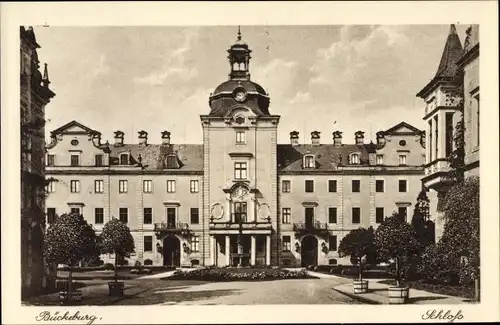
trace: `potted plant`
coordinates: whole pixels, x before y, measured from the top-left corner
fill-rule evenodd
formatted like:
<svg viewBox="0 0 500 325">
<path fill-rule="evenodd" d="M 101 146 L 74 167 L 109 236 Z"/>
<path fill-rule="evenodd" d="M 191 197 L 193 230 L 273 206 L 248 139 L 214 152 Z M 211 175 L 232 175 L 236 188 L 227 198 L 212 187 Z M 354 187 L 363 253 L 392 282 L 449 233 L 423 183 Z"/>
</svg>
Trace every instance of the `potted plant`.
<svg viewBox="0 0 500 325">
<path fill-rule="evenodd" d="M 396 286 L 389 287 L 389 304 L 403 304 L 408 302 L 409 294 L 409 288 L 403 282 L 404 278 L 403 265 L 407 261 L 420 250 L 421 246 L 419 242 L 416 234 L 412 226 L 401 219 L 396 212 L 390 217 L 385 219 L 383 223 L 378 227 L 375 233 L 375 244 L 377 248 L 377 254 L 382 259 L 395 261 L 395 272 L 394 274 Z"/>
<path fill-rule="evenodd" d="M 367 256 L 371 256 L 375 255 L 374 232 L 373 227 L 368 228 L 370 229 L 360 228 L 350 231 L 341 241 L 338 248 L 339 257 L 344 257 L 349 256 L 354 265 L 357 265 L 357 279 L 353 280 L 354 294 L 366 293 L 368 290 L 368 281 L 363 279 L 363 269 L 366 262 Z"/>
<path fill-rule="evenodd" d="M 118 265 L 120 260 L 130 256 L 131 253 L 134 253 L 134 240 L 127 225 L 119 220 L 114 218 L 113 218 L 105 224 L 102 231 L 101 236 L 102 253 L 114 254 L 115 256 L 114 281 L 108 283 L 110 296 L 123 296 L 124 286 L 124 282 L 118 282 Z"/>
<path fill-rule="evenodd" d="M 81 261 L 92 258 L 98 254 L 97 238 L 94 231 L 91 226 L 84 220 L 83 216 L 76 213 L 70 214 L 63 214 L 57 218 L 48 228 L 44 240 L 44 253 L 47 263 L 52 264 L 63 264 L 68 266 L 68 281 L 65 289 L 60 292 L 61 304 L 71 304 L 82 300 L 82 294 L 81 290 L 74 291 L 72 287 L 72 276 L 73 268 L 78 265 Z"/>
</svg>

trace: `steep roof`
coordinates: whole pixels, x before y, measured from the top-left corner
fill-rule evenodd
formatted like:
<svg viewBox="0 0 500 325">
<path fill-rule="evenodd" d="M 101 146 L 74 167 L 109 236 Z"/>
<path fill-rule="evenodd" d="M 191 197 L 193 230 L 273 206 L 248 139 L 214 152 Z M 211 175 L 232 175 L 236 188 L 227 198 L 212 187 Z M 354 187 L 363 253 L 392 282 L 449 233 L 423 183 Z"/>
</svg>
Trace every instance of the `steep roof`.
<svg viewBox="0 0 500 325">
<path fill-rule="evenodd" d="M 109 147 L 111 151 L 110 156 L 110 165 L 119 165 L 119 155 L 122 153 L 129 153 L 130 157 L 130 164 L 134 165 L 139 163 L 139 156 L 140 154 L 141 163 L 145 170 L 166 170 L 195 171 L 201 171 L 203 168 L 203 146 L 200 144 L 172 144 L 168 145 L 154 144 L 143 145 L 137 144 L 125 144 L 121 146 L 115 146 L 110 144 Z M 166 157 L 171 154 L 177 156 L 179 168 L 167 169 L 166 161 Z"/>
<path fill-rule="evenodd" d="M 316 162 L 316 166 L 315 170 L 320 171 L 329 171 L 333 170 L 335 165 L 348 165 L 349 157 L 350 153 L 360 153 L 360 165 L 369 165 L 369 153 L 375 153 L 375 144 L 369 144 L 358 145 L 352 144 L 339 145 L 329 144 L 322 144 L 318 146 L 308 145 L 300 145 L 294 146 L 290 144 L 278 144 L 277 152 L 278 160 L 278 169 L 281 171 L 303 171 L 302 164 L 302 159 L 304 155 L 309 154 L 315 155 Z"/>
<path fill-rule="evenodd" d="M 435 77 L 452 78 L 456 75 L 457 68 L 456 62 L 461 58 L 463 54 L 463 50 L 462 45 L 454 25 L 450 25 L 450 30 L 442 55 Z"/>
<path fill-rule="evenodd" d="M 462 46 L 461 42 L 456 30 L 455 25 L 452 24 L 442 53 L 438 68 L 435 75 L 431 81 L 416 95 L 419 97 L 425 97 L 432 88 L 438 83 L 442 81 L 454 79 L 458 69 L 457 61 L 462 57 L 464 52 Z"/>
</svg>

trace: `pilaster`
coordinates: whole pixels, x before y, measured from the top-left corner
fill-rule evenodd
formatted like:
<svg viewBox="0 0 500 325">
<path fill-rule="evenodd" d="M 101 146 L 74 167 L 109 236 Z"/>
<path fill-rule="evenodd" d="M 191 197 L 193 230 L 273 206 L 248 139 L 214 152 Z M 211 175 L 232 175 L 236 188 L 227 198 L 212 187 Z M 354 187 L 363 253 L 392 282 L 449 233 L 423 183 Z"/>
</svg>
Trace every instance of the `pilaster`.
<svg viewBox="0 0 500 325">
<path fill-rule="evenodd" d="M 375 183 L 376 183 L 374 175 L 370 175 L 369 178 L 369 225 L 373 227 L 376 223 L 376 219 L 375 194 L 376 187 Z"/>
</svg>

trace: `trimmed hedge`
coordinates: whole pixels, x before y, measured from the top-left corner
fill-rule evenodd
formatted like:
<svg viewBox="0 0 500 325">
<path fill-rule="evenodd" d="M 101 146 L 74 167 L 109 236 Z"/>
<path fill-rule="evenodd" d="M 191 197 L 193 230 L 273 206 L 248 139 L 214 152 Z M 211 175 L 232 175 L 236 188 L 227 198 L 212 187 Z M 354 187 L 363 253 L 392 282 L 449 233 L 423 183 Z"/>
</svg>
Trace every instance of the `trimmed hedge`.
<svg viewBox="0 0 500 325">
<path fill-rule="evenodd" d="M 235 281 L 260 281 L 267 280 L 290 279 L 301 279 L 316 278 L 307 274 L 306 270 L 292 271 L 281 269 L 262 269 L 235 271 L 225 268 L 210 268 L 208 269 L 201 269 L 188 272 L 179 270 L 175 272 L 173 276 L 168 278 L 170 280 L 194 280 L 218 282 Z"/>
</svg>

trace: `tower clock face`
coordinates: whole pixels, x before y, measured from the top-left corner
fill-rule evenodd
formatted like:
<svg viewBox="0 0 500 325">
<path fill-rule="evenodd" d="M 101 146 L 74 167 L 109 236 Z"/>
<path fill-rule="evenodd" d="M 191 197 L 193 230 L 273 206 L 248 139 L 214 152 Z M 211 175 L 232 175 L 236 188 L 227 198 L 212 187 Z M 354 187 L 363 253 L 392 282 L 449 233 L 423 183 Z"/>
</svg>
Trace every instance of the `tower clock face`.
<svg viewBox="0 0 500 325">
<path fill-rule="evenodd" d="M 245 90 L 243 89 L 236 89 L 234 93 L 234 97 L 236 101 L 241 102 L 245 101 L 247 94 Z"/>
</svg>

